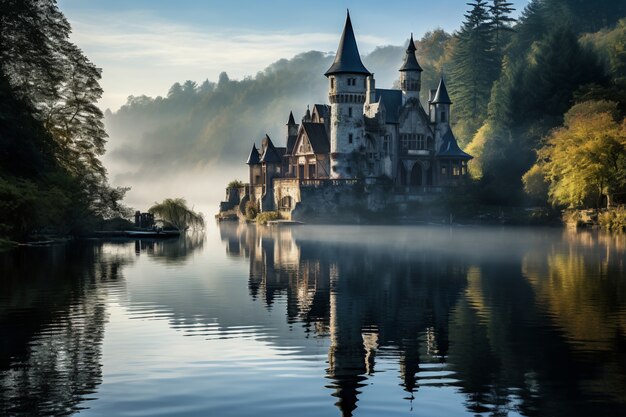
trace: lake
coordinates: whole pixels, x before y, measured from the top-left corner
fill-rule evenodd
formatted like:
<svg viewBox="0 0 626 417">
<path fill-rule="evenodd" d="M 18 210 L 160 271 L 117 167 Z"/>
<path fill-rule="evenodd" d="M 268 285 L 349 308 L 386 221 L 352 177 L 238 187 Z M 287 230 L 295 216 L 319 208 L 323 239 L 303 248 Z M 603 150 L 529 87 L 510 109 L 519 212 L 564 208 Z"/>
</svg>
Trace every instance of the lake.
<svg viewBox="0 0 626 417">
<path fill-rule="evenodd" d="M 418 226 L 304 226 L 279 229 L 226 223 L 209 225 L 205 233 L 167 241 L 84 241 L 46 248 L 22 248 L 0 255 L 0 412 L 5 415 L 166 416 L 606 416 L 626 416 L 626 237 L 593 232 L 578 232 L 559 229 L 422 227 Z"/>
</svg>

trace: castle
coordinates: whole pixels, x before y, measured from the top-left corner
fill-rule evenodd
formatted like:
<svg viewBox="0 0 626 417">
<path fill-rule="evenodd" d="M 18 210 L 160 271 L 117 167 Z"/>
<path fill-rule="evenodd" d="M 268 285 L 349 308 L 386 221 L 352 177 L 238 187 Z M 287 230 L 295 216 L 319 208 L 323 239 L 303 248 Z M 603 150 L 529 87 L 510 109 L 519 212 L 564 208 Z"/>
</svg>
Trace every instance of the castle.
<svg viewBox="0 0 626 417">
<path fill-rule="evenodd" d="M 286 147 L 277 147 L 267 135 L 262 140 L 259 148 L 253 145 L 247 161 L 249 168 L 249 181 L 241 195 L 241 202 L 253 201 L 261 211 L 278 210 L 290 213 L 296 205 L 304 200 L 303 189 L 353 186 L 359 183 L 374 184 L 378 182 L 391 183 L 396 194 L 407 195 L 436 193 L 463 184 L 468 175 L 467 164 L 472 157 L 460 149 L 450 127 L 450 108 L 452 104 L 442 76 L 437 89 L 430 91 L 427 110 L 421 105 L 420 98 L 422 69 L 416 59 L 416 49 L 412 35 L 400 70 L 400 90 L 376 88 L 374 75 L 362 64 L 350 18 L 348 13 L 334 62 L 325 74 L 329 81 L 329 104 L 316 104 L 307 111 L 300 124 L 296 123 L 291 112 L 288 119 Z"/>
</svg>

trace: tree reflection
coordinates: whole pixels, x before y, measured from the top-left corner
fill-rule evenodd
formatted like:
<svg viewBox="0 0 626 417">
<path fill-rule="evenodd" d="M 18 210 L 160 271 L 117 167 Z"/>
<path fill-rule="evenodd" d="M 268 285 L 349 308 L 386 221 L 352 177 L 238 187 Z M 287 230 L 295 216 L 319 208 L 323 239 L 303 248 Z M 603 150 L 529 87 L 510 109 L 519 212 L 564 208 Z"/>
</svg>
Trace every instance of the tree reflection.
<svg viewBox="0 0 626 417">
<path fill-rule="evenodd" d="M 354 415 L 361 389 L 376 369 L 376 358 L 381 350 L 397 358 L 400 383 L 412 400 L 422 384 L 456 387 L 465 397 L 465 407 L 469 413 L 503 416 L 513 411 L 530 416 L 616 415 L 625 412 L 626 368 L 624 358 L 626 311 L 626 290 L 623 240 L 599 234 L 558 235 L 552 232 L 510 235 L 512 243 L 506 255 L 489 251 L 479 252 L 476 247 L 451 250 L 450 245 L 430 248 L 422 241 L 409 241 L 402 251 L 382 240 L 380 244 L 349 239 L 311 238 L 308 229 L 273 229 L 230 224 L 219 227 L 229 255 L 250 259 L 249 289 L 251 297 L 271 307 L 278 296 L 287 297 L 287 321 L 302 324 L 308 335 L 330 338 L 327 375 L 330 388 L 343 417 Z M 424 379 L 419 372 L 433 364 L 441 364 L 441 382 L 431 375 Z M 474 232 L 453 231 L 458 240 L 471 242 Z"/>
<path fill-rule="evenodd" d="M 159 260 L 169 264 L 179 264 L 184 263 L 191 254 L 202 249 L 205 241 L 205 236 L 204 232 L 189 232 L 177 238 L 161 239 L 138 239 L 134 240 L 135 252 L 138 256 L 144 253 Z"/>
<path fill-rule="evenodd" d="M 101 382 L 101 348 L 106 317 L 103 283 L 113 285 L 121 278 L 119 273 L 121 266 L 132 259 L 114 250 L 106 251 L 103 244 L 84 244 L 80 243 L 52 248 L 31 248 L 0 255 L 0 268 L 3 272 L 0 281 L 0 410 L 9 415 L 69 415 L 80 409 L 80 403 L 93 393 Z"/>
</svg>

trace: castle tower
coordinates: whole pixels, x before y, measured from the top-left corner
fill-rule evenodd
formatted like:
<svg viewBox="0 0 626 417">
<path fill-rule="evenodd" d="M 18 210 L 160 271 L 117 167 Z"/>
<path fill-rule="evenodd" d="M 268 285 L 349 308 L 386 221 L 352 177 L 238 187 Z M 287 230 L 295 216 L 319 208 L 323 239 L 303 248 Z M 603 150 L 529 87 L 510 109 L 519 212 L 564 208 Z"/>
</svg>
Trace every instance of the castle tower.
<svg viewBox="0 0 626 417">
<path fill-rule="evenodd" d="M 350 178 L 356 176 L 358 166 L 353 156 L 364 143 L 363 120 L 363 108 L 366 97 L 366 80 L 371 74 L 364 66 L 361 60 L 351 22 L 350 16 L 348 12 L 344 28 L 333 64 L 325 74 L 329 81 L 329 100 L 331 104 L 330 139 L 330 152 L 331 178 Z"/>
<path fill-rule="evenodd" d="M 415 99 L 419 100 L 419 98 L 421 87 L 421 73 L 423 70 L 419 64 L 416 57 L 416 49 L 412 33 L 403 63 L 399 70 L 400 72 L 400 81 L 403 97 L 403 101 L 405 102 L 411 99 Z"/>
<path fill-rule="evenodd" d="M 435 95 L 429 103 L 429 109 L 431 121 L 435 126 L 435 129 L 439 131 L 442 137 L 449 129 L 450 113 L 450 107 L 452 103 L 448 94 L 443 77 L 441 78 Z"/>
</svg>

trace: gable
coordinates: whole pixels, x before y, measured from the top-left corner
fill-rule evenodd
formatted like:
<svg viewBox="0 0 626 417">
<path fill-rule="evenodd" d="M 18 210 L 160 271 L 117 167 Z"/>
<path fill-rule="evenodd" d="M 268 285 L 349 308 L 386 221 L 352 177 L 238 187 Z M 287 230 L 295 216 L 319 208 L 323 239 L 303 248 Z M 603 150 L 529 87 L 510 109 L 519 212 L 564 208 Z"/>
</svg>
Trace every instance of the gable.
<svg viewBox="0 0 626 417">
<path fill-rule="evenodd" d="M 309 139 L 304 129 L 301 127 L 298 132 L 297 138 L 294 145 L 292 155 L 309 155 L 314 153 L 314 152 Z"/>
</svg>

